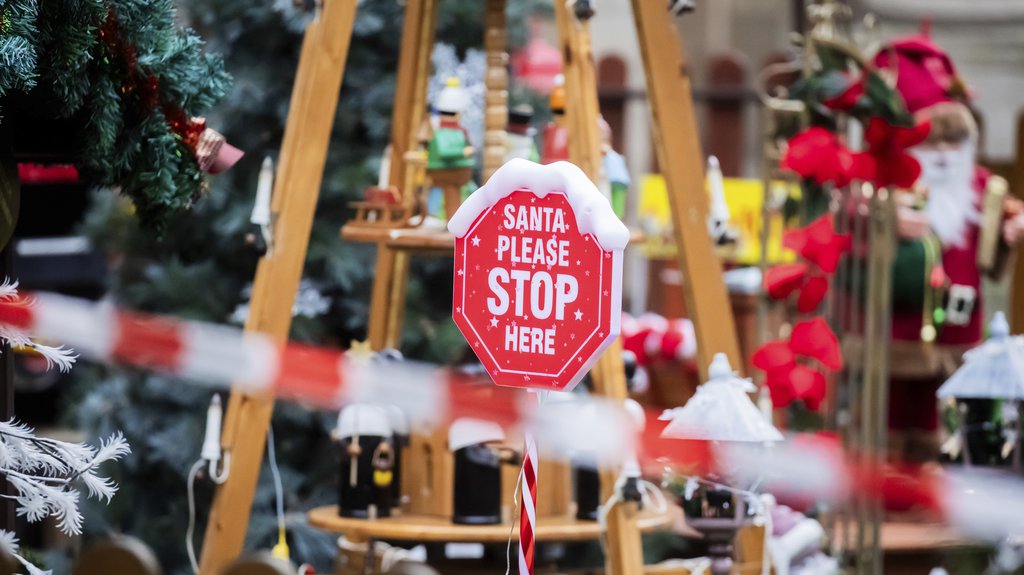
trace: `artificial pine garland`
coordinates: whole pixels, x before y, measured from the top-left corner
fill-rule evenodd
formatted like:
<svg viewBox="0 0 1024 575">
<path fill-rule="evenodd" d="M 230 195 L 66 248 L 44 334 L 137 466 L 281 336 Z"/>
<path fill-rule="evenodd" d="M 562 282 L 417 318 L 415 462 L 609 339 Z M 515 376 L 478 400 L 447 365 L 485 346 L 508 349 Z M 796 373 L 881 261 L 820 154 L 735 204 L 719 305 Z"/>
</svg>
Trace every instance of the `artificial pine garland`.
<svg viewBox="0 0 1024 575">
<path fill-rule="evenodd" d="M 203 52 L 203 40 L 190 30 L 176 27 L 173 0 L 62 0 L 54 3 L 35 0 L 6 0 L 0 9 L 0 102 L 6 104 L 0 112 L 0 124 L 29 105 L 33 116 L 45 119 L 70 120 L 73 134 L 54 133 L 48 137 L 73 142 L 73 159 L 84 181 L 94 186 L 117 187 L 132 200 L 141 223 L 160 229 L 169 214 L 186 208 L 203 192 L 204 178 L 195 154 L 196 142 L 205 125 L 195 119 L 225 95 L 230 81 L 219 56 Z M 12 143 L 17 150 L 17 133 Z"/>
</svg>

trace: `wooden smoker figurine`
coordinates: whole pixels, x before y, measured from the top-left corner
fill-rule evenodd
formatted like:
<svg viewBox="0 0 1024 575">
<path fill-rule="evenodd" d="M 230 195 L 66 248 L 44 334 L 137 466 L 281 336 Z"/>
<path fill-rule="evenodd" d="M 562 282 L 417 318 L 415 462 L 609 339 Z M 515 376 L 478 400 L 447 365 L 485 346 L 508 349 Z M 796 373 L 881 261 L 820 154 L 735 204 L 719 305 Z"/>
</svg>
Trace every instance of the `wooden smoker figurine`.
<svg viewBox="0 0 1024 575">
<path fill-rule="evenodd" d="M 552 119 L 544 128 L 542 135 L 542 149 L 541 164 L 548 164 L 559 161 L 569 161 L 569 128 L 565 117 L 566 91 L 564 84 L 564 77 L 560 75 L 555 78 L 555 85 L 549 97 L 549 103 Z"/>
<path fill-rule="evenodd" d="M 461 86 L 458 79 L 453 77 L 448 79 L 447 84 L 438 95 L 434 107 L 440 116 L 438 126 L 434 129 L 427 147 L 427 173 L 435 185 L 441 187 L 443 191 L 445 216 L 450 219 L 461 205 L 462 188 L 472 180 L 472 174 L 474 149 L 470 144 L 467 131 L 461 124 L 461 114 L 468 103 L 468 98 Z"/>
<path fill-rule="evenodd" d="M 351 404 L 341 410 L 336 428 L 332 434 L 340 449 L 339 515 L 343 517 L 370 518 L 390 516 L 393 506 L 394 490 L 394 448 L 388 414 L 383 407 L 367 404 Z"/>
<path fill-rule="evenodd" d="M 507 162 L 515 158 L 524 159 L 535 162 L 539 162 L 539 154 L 535 140 L 536 130 L 532 125 L 534 110 L 530 105 L 525 104 L 516 106 L 509 111 L 506 130 L 505 151 L 504 161 Z"/>
<path fill-rule="evenodd" d="M 501 463 L 515 463 L 519 459 L 512 450 L 497 448 L 493 444 L 505 441 L 505 434 L 502 428 L 494 422 L 470 418 L 461 418 L 454 421 L 449 428 L 449 449 L 454 454 L 453 523 L 474 525 L 497 524 L 502 522 L 501 505 Z"/>
</svg>

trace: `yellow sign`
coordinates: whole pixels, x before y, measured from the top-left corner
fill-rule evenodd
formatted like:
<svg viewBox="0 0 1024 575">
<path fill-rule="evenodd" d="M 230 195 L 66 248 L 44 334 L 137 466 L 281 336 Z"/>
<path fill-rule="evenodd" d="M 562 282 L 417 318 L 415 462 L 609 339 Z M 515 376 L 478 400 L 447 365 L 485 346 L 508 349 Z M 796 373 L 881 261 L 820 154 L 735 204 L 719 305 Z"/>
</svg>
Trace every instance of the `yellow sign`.
<svg viewBox="0 0 1024 575">
<path fill-rule="evenodd" d="M 724 178 L 725 197 L 730 213 L 730 225 L 738 234 L 738 244 L 727 259 L 733 263 L 745 265 L 757 265 L 761 256 L 761 238 L 762 208 L 765 195 L 761 179 Z M 664 178 L 658 174 L 649 174 L 642 178 L 638 212 L 641 225 L 647 234 L 647 256 L 654 258 L 673 257 L 676 252 L 672 234 L 668 195 Z M 784 224 L 782 214 L 777 210 L 773 210 L 770 220 L 768 254 L 769 264 L 794 260 L 794 254 L 782 249 L 781 241 Z M 776 180 L 772 185 L 772 197 L 799 197 L 799 187 L 795 184 Z"/>
</svg>

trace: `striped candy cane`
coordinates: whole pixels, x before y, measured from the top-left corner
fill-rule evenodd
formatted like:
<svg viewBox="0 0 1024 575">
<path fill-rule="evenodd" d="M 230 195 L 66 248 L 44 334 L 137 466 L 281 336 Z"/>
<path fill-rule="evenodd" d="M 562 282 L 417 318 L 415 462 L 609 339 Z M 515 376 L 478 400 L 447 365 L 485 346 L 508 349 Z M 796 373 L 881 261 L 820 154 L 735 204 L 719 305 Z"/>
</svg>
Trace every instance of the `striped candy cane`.
<svg viewBox="0 0 1024 575">
<path fill-rule="evenodd" d="M 537 469 L 538 459 L 535 439 L 531 432 L 527 431 L 524 434 L 525 444 L 523 470 L 521 475 L 520 486 L 522 497 L 520 512 L 519 561 L 519 574 L 524 575 L 533 575 L 534 569 L 536 510 L 537 490 Z"/>
</svg>

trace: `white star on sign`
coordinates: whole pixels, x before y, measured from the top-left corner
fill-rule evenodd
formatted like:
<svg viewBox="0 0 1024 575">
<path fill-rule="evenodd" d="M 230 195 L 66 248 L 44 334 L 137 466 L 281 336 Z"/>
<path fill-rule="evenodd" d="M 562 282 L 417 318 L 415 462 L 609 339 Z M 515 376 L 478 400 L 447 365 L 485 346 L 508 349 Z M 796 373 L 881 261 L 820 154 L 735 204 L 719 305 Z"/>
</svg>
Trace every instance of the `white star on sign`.
<svg viewBox="0 0 1024 575">
<path fill-rule="evenodd" d="M 581 311 L 580 310 L 576 310 L 574 313 L 574 315 L 576 320 L 581 320 L 583 315 Z"/>
<path fill-rule="evenodd" d="M 491 326 L 493 327 L 497 327 L 498 325 L 498 320 L 494 317 L 492 317 L 490 321 Z"/>
<path fill-rule="evenodd" d="M 457 275 L 462 276 L 464 275 L 464 273 L 463 269 L 460 268 L 457 272 Z"/>
<path fill-rule="evenodd" d="M 456 312 L 461 313 L 461 307 L 457 307 L 456 310 Z"/>
<path fill-rule="evenodd" d="M 471 241 L 474 247 L 479 246 L 480 242 L 480 240 L 478 236 L 474 236 Z"/>
</svg>

